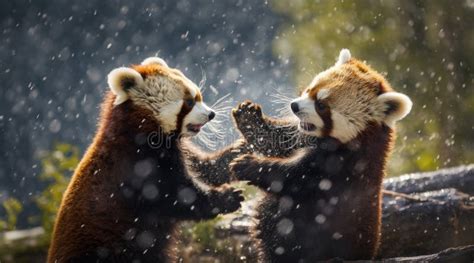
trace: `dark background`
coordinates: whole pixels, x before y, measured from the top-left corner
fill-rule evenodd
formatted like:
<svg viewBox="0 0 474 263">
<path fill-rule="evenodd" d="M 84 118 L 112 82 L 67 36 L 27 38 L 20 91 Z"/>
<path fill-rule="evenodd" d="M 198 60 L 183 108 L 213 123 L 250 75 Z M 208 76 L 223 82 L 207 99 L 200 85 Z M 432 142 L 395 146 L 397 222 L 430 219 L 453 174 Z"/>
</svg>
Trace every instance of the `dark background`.
<svg viewBox="0 0 474 263">
<path fill-rule="evenodd" d="M 206 79 L 204 95 L 205 101 L 210 104 L 229 92 L 236 102 L 246 98 L 260 99 L 264 93 L 278 87 L 289 86 L 286 65 L 272 56 L 272 41 L 282 18 L 271 10 L 266 2 L 246 0 L 218 1 L 178 1 L 174 0 L 156 1 L 53 1 L 19 1 L 1 2 L 0 17 L 1 36 L 0 41 L 0 149 L 0 202 L 9 196 L 17 197 L 22 201 L 26 210 L 30 210 L 30 197 L 39 193 L 42 184 L 37 179 L 41 166 L 39 159 L 41 152 L 49 150 L 54 142 L 65 142 L 78 146 L 82 153 L 91 141 L 95 131 L 101 98 L 107 89 L 106 76 L 113 68 L 140 62 L 147 57 L 157 55 L 164 58 L 170 66 L 179 68 L 198 84 L 205 72 Z M 233 125 L 224 125 L 230 135 Z"/>
</svg>

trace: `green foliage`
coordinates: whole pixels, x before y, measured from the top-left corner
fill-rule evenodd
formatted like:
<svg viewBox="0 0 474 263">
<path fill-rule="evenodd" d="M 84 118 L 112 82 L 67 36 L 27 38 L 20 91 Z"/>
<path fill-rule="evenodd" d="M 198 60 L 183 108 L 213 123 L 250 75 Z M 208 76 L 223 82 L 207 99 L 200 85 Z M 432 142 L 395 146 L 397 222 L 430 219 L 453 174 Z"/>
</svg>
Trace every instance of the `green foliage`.
<svg viewBox="0 0 474 263">
<path fill-rule="evenodd" d="M 222 237 L 223 233 L 218 231 L 219 225 L 223 226 L 227 224 L 225 217 L 221 215 L 213 219 L 197 222 L 187 222 L 182 225 L 180 229 L 180 236 L 179 238 L 182 242 L 180 250 L 185 262 L 196 262 L 194 261 L 205 262 L 246 262 L 246 256 L 250 251 L 244 251 L 249 245 L 243 245 L 241 240 L 237 237 L 231 235 Z M 232 185 L 237 189 L 241 189 L 246 200 L 260 197 L 260 192 L 256 187 L 250 186 L 242 182 L 240 182 Z M 233 213 L 238 216 L 241 210 L 239 210 Z"/>
<path fill-rule="evenodd" d="M 67 187 L 70 178 L 79 161 L 79 149 L 76 147 L 69 144 L 64 144 L 58 143 L 55 146 L 53 151 L 46 154 L 42 157 L 42 171 L 39 178 L 49 184 L 40 195 L 35 198 L 35 201 L 41 212 L 41 224 L 45 231 L 45 238 L 48 242 L 50 240 L 56 215 L 60 206 L 63 194 Z"/>
<path fill-rule="evenodd" d="M 31 219 L 37 223 L 39 221 L 45 231 L 45 234 L 36 238 L 25 238 L 8 243 L 0 244 L 0 262 L 30 262 L 34 257 L 38 262 L 46 260 L 45 257 L 48 249 L 56 215 L 61 202 L 62 196 L 67 187 L 71 174 L 79 162 L 79 152 L 78 148 L 68 144 L 61 144 L 59 143 L 55 145 L 53 150 L 42 155 L 41 159 L 42 165 L 42 171 L 39 177 L 42 181 L 46 182 L 47 186 L 42 193 L 33 199 L 40 210 L 40 217 Z M 0 220 L 0 231 L 7 230 L 11 230 L 15 228 L 18 214 L 22 211 L 22 206 L 20 202 L 12 197 L 2 203 L 7 215 L 5 220 Z"/>
<path fill-rule="evenodd" d="M 21 240 L 12 244 L 0 244 L 0 262 L 5 263 L 21 263 L 42 262 L 46 262 L 46 255 L 49 245 L 48 243 L 44 242 L 37 242 L 33 240 L 27 239 L 29 240 Z"/>
<path fill-rule="evenodd" d="M 192 237 L 194 241 L 198 243 L 202 250 L 203 249 L 207 249 L 214 250 L 218 249 L 215 228 L 216 223 L 219 221 L 219 216 L 214 219 L 200 222 L 195 224 L 192 229 Z"/>
<path fill-rule="evenodd" d="M 242 262 L 242 247 L 239 241 L 231 236 L 225 237 L 217 237 L 217 225 L 223 218 L 221 215 L 213 219 L 197 222 L 187 222 L 182 225 L 181 228 L 179 240 L 181 240 L 179 249 L 180 255 L 185 262 L 216 262 L 216 260 L 220 262 Z"/>
<path fill-rule="evenodd" d="M 383 1 L 373 0 L 351 1 L 320 1 L 308 0 L 286 1 L 273 0 L 272 8 L 287 18 L 285 23 L 274 43 L 274 50 L 282 60 L 288 60 L 293 66 L 294 81 L 298 87 L 305 87 L 316 73 L 334 64 L 340 48 L 349 48 L 354 56 L 366 61 L 379 71 L 387 74 L 387 78 L 395 89 L 409 95 L 415 103 L 409 116 L 398 124 L 399 136 L 390 166 L 391 176 L 411 171 L 436 169 L 442 166 L 451 166 L 474 162 L 474 118 L 474 94 L 472 90 L 474 71 L 474 8 L 470 1 Z"/>
<path fill-rule="evenodd" d="M 2 205 L 5 211 L 6 217 L 6 219 L 2 220 L 0 220 L 0 231 L 13 230 L 15 229 L 17 221 L 18 215 L 22 210 L 22 205 L 20 201 L 15 198 L 9 198 L 3 202 Z"/>
</svg>

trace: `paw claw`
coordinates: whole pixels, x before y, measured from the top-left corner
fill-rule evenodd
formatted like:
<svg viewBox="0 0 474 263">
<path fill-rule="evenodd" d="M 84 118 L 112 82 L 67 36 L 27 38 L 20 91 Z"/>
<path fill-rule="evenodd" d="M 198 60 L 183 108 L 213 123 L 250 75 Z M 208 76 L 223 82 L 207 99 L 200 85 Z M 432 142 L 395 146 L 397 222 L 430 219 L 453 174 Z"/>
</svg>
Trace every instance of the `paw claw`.
<svg viewBox="0 0 474 263">
<path fill-rule="evenodd" d="M 262 116 L 262 110 L 260 105 L 252 102 L 248 100 L 246 100 L 238 105 L 237 107 L 232 110 L 232 113 L 236 119 L 245 116 L 247 120 L 248 119 L 254 118 L 256 116 L 259 118 L 263 117 Z"/>
</svg>

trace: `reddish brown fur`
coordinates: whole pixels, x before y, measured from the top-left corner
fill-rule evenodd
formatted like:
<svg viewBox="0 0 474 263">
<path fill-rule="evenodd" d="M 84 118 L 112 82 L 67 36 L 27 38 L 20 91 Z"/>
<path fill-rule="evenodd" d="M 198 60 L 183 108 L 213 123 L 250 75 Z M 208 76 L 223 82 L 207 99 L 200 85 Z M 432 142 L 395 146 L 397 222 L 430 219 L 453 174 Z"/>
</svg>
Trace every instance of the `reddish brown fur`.
<svg viewBox="0 0 474 263">
<path fill-rule="evenodd" d="M 387 126 L 374 123 L 370 123 L 367 128 L 355 139 L 348 144 L 348 147 L 361 148 L 359 153 L 364 156 L 359 156 L 362 162 L 361 165 L 366 165 L 362 171 L 358 173 L 360 177 L 355 179 L 353 184 L 350 189 L 354 196 L 359 198 L 356 203 L 354 200 L 347 202 L 348 206 L 347 211 L 358 208 L 352 216 L 343 219 L 341 223 L 356 227 L 367 239 L 363 241 L 371 240 L 365 244 L 359 240 L 357 240 L 357 236 L 353 236 L 354 240 L 350 241 L 354 244 L 358 244 L 360 247 L 356 248 L 363 256 L 354 258 L 364 259 L 375 258 L 380 244 L 381 232 L 381 219 L 382 211 L 381 207 L 382 201 L 382 183 L 385 173 L 388 158 L 393 147 L 395 136 L 395 132 Z M 354 219 L 351 223 L 347 221 L 348 218 Z M 356 166 L 355 169 L 362 169 Z"/>
<path fill-rule="evenodd" d="M 147 65 L 132 65 L 133 69 L 137 71 L 145 79 L 150 76 L 154 76 L 158 75 L 170 77 L 172 79 L 179 85 L 185 89 L 186 96 L 189 95 L 189 91 L 187 90 L 186 85 L 182 79 L 187 79 L 182 72 L 176 69 L 166 67 L 159 64 L 149 64 Z M 203 100 L 201 93 L 197 93 L 193 99 L 197 102 L 202 102 Z"/>
<path fill-rule="evenodd" d="M 125 155 L 135 153 L 137 149 L 131 137 L 140 134 L 147 134 L 159 130 L 159 126 L 149 110 L 141 108 L 128 101 L 114 107 L 115 96 L 110 92 L 108 92 L 102 108 L 98 131 L 92 143 L 78 166 L 64 195 L 55 224 L 52 242 L 49 251 L 48 262 L 62 262 L 76 255 L 91 251 L 96 251 L 98 247 L 113 247 L 117 240 L 123 240 L 123 236 L 133 223 L 136 217 L 118 196 L 122 193 L 117 192 L 117 185 L 121 184 L 126 176 L 123 172 L 124 168 L 116 164 L 121 164 Z M 165 219 L 158 224 L 162 229 L 161 233 L 167 233 L 173 238 L 174 226 L 173 219 Z M 166 247 L 161 247 L 162 254 L 169 258 L 174 258 L 174 251 Z M 157 247 L 161 244 L 172 244 L 173 240 L 159 240 Z"/>
<path fill-rule="evenodd" d="M 341 152 L 335 151 L 333 157 L 329 154 L 325 161 L 318 163 L 321 157 L 317 151 L 308 154 L 305 161 L 292 165 L 288 163 L 289 159 L 269 158 L 245 158 L 239 159 L 231 167 L 237 177 L 242 180 L 246 180 L 266 191 L 268 195 L 258 208 L 257 219 L 259 223 L 252 234 L 256 239 L 260 250 L 259 262 L 275 261 L 280 262 L 285 262 L 291 258 L 296 261 L 302 257 L 309 262 L 316 260 L 327 260 L 334 256 L 350 260 L 375 258 L 380 242 L 382 181 L 385 174 L 386 163 L 393 144 L 394 136 L 393 130 L 385 125 L 370 123 L 364 132 L 347 144 L 338 145 Z M 333 254 L 321 254 L 317 256 L 290 252 L 289 247 L 285 247 L 286 253 L 280 257 L 274 255 L 275 248 L 272 244 L 273 229 L 282 218 L 290 218 L 295 224 L 294 236 L 298 242 L 289 244 L 302 245 L 311 251 L 312 244 L 302 236 L 302 231 L 314 231 L 314 217 L 318 213 L 324 213 L 325 209 L 334 209 L 332 213 L 326 214 L 328 231 L 341 234 L 342 238 L 340 244 L 334 243 Z M 317 199 L 309 196 L 303 197 L 306 185 L 317 186 L 319 181 L 318 175 L 326 179 L 326 175 L 320 175 L 317 171 L 324 173 L 341 166 L 341 171 L 328 177 L 332 183 L 333 187 L 321 195 L 317 195 L 317 189 L 313 190 Z M 290 195 L 300 207 L 292 212 L 280 214 L 280 210 L 278 206 L 280 198 Z M 281 192 L 271 192 L 271 178 L 278 178 L 285 181 Z M 338 197 L 337 205 L 324 208 L 317 208 L 316 204 L 321 201 L 328 202 L 330 197 Z M 338 157 L 347 158 L 347 163 L 335 164 L 327 166 L 326 162 Z M 320 236 L 321 240 L 314 236 L 314 242 L 328 242 L 327 237 Z M 300 191 L 292 192 L 291 187 L 301 187 Z M 280 244 L 284 247 L 284 241 L 276 241 L 273 245 Z M 318 147 L 324 147 L 325 142 L 323 138 Z M 302 180 L 300 175 L 305 175 L 308 179 Z M 286 174 L 288 179 L 282 179 Z M 302 226 L 299 220 L 304 220 Z M 320 248 L 316 245 L 314 251 Z M 315 164 L 317 168 L 310 166 Z"/>
<path fill-rule="evenodd" d="M 377 90 L 376 94 L 386 93 L 384 92 L 392 91 L 390 84 L 386 81 L 384 77 L 367 65 L 356 59 L 352 59 L 342 66 L 341 64 L 342 70 L 347 71 L 347 74 L 341 75 L 340 70 L 331 73 L 329 77 L 318 83 L 314 87 L 310 87 L 306 92 L 309 92 L 309 97 L 316 101 L 318 92 L 323 88 L 326 89 L 330 89 L 344 85 L 357 85 L 359 88 L 364 89 Z"/>
<path fill-rule="evenodd" d="M 195 98 L 194 98 L 196 102 L 201 102 L 202 100 L 202 96 L 199 92 L 198 94 L 196 94 Z"/>
<path fill-rule="evenodd" d="M 147 110 L 135 107 L 129 100 L 119 107 L 125 110 L 113 110 L 113 103 L 116 97 L 109 91 L 102 106 L 99 129 L 93 141 L 76 170 L 67 190 L 64 195 L 57 217 L 53 235 L 53 239 L 49 251 L 48 262 L 61 262 L 72 255 L 88 251 L 95 248 L 94 244 L 110 244 L 123 237 L 113 233 L 125 233 L 127 227 L 134 219 L 127 213 L 128 209 L 116 198 L 110 198 L 111 194 L 117 194 L 114 189 L 123 179 L 121 171 L 121 167 L 112 165 L 121 162 L 123 152 L 135 150 L 122 134 L 128 132 L 126 128 L 143 126 L 143 131 L 156 129 L 156 123 L 149 118 L 150 114 Z M 85 247 L 85 244 L 92 245 L 92 247 Z M 105 185 L 103 180 L 108 181 Z M 142 123 L 143 119 L 147 120 Z"/>
<path fill-rule="evenodd" d="M 170 69 L 164 66 L 157 64 L 150 64 L 146 65 L 133 65 L 132 68 L 141 74 L 143 78 L 147 78 L 148 76 L 152 76 L 159 75 L 166 76 L 170 75 Z"/>
<path fill-rule="evenodd" d="M 242 200 L 239 192 L 227 187 L 211 188 L 205 192 L 197 188 L 192 189 L 196 192 L 196 199 L 193 205 L 196 209 L 190 209 L 182 204 L 171 204 L 178 199 L 166 199 L 167 190 L 174 195 L 179 187 L 195 187 L 184 165 L 184 159 L 178 134 L 162 134 L 172 141 L 170 147 L 164 145 L 159 149 L 151 147 L 145 136 L 161 131 L 161 126 L 152 112 L 128 100 L 118 105 L 114 105 L 115 97 L 109 90 L 103 103 L 97 132 L 92 143 L 78 166 L 64 195 L 56 220 L 48 256 L 48 262 L 68 262 L 72 259 L 82 261 L 95 261 L 102 257 L 98 251 L 102 248 L 107 250 L 106 260 L 129 261 L 137 255 L 137 251 L 123 250 L 125 245 L 135 249 L 124 237 L 126 232 L 133 228 L 144 228 L 140 231 L 152 231 L 156 239 L 154 245 L 146 255 L 139 251 L 138 257 L 144 262 L 162 262 L 174 258 L 174 251 L 170 249 L 173 242 L 175 224 L 180 220 L 197 220 L 216 217 L 216 212 L 227 213 L 237 210 Z M 122 185 L 134 176 L 133 168 L 137 161 L 157 158 L 159 172 L 147 179 L 166 183 L 161 191 L 166 196 L 155 203 L 151 204 L 153 209 L 142 209 L 143 199 L 128 199 L 124 197 Z M 172 74 L 173 69 L 166 70 L 159 65 L 135 66 L 144 77 L 153 74 Z M 180 122 L 191 108 L 181 110 L 183 116 L 177 116 Z M 195 160 L 205 159 L 205 156 L 188 156 Z M 143 222 L 152 217 L 147 217 L 148 213 L 154 213 L 151 221 Z M 175 75 L 178 82 L 181 76 Z M 190 98 L 188 89 L 184 89 Z M 215 160 L 219 165 L 223 161 Z M 228 178 L 219 181 L 228 182 Z M 225 150 L 221 155 L 228 155 Z M 217 160 L 220 155 L 213 155 Z M 139 223 L 135 220 L 140 217 Z M 232 151 L 231 146 L 227 151 Z M 213 167 L 209 165 L 204 168 Z"/>
<path fill-rule="evenodd" d="M 246 180 L 267 192 L 267 196 L 261 204 L 257 214 L 258 224 L 253 234 L 261 251 L 260 258 L 261 262 L 278 262 L 297 261 L 302 257 L 309 262 L 337 257 L 348 259 L 370 259 L 376 256 L 381 236 L 381 200 L 382 182 L 385 172 L 387 161 L 394 143 L 395 131 L 382 122 L 370 121 L 358 135 L 345 144 L 339 142 L 340 146 L 328 151 L 323 146 L 332 140 L 327 133 L 323 133 L 323 138 L 319 138 L 316 149 L 310 150 L 302 160 L 288 166 L 288 158 L 267 158 L 246 155 L 234 161 L 231 165 L 231 169 L 240 180 Z M 333 89 L 328 97 L 318 102 L 330 104 L 332 96 L 347 96 L 344 87 L 355 87 L 368 90 L 373 97 L 392 90 L 384 77 L 358 60 L 352 59 L 339 69 L 322 78 L 316 85 L 307 90 L 309 97 L 318 103 L 317 94 L 322 89 Z M 284 131 L 292 134 L 297 128 L 289 124 L 262 115 L 260 107 L 245 101 L 234 113 L 234 118 L 249 144 L 275 146 L 271 141 L 274 137 L 267 136 Z M 324 237 L 324 231 L 312 236 L 313 241 L 307 240 L 303 236 L 312 231 L 315 213 L 325 213 L 323 209 L 312 206 L 320 201 L 326 201 L 330 197 L 338 197 L 339 202 L 335 206 L 329 207 L 333 212 L 328 214 L 325 226 L 331 231 L 341 233 L 341 244 L 333 243 L 332 252 L 318 254 L 315 250 L 325 246 L 334 241 Z M 287 244 L 283 237 L 279 239 L 275 229 L 278 222 L 284 217 L 289 218 L 295 223 L 293 240 Z M 299 210 L 283 213 L 279 206 L 279 198 L 290 196 L 301 205 Z M 318 179 L 327 177 L 332 183 L 332 189 L 318 193 Z M 271 149 L 272 152 L 284 152 L 280 157 L 287 157 L 289 152 L 307 144 L 298 142 L 299 138 L 294 140 L 292 149 Z M 331 116 L 315 106 L 325 125 L 331 124 Z M 278 192 L 270 191 L 273 180 L 283 181 L 283 189 Z M 307 190 L 318 197 L 310 200 L 301 193 L 308 185 L 316 186 Z M 259 130 L 263 126 L 265 130 L 267 138 L 244 131 Z M 300 245 L 307 248 L 304 253 L 294 252 L 290 248 Z M 284 255 L 275 255 L 276 246 L 286 246 Z M 340 157 L 343 163 L 328 166 L 326 162 Z M 263 147 L 256 149 L 265 155 L 270 149 Z M 285 189 L 288 184 L 298 188 L 294 193 L 290 187 Z M 342 169 L 335 174 L 330 173 L 331 169 Z"/>
</svg>

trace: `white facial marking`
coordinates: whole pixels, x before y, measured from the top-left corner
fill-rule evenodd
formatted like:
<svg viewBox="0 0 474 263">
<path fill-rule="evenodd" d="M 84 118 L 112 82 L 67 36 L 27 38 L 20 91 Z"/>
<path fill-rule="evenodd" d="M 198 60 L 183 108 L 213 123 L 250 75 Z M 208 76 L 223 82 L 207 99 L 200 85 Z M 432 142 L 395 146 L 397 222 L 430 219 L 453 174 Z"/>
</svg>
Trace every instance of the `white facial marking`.
<svg viewBox="0 0 474 263">
<path fill-rule="evenodd" d="M 158 64 L 163 66 L 168 67 L 167 63 L 161 58 L 157 57 L 150 57 L 146 59 L 140 64 L 143 65 Z"/>
<path fill-rule="evenodd" d="M 162 130 L 167 133 L 176 129 L 176 121 L 183 102 L 183 91 L 181 88 L 177 87 L 175 81 L 164 76 L 149 76 L 144 82 L 142 86 L 130 90 L 129 93 L 130 98 L 137 104 L 152 111 L 154 116 L 160 123 Z"/>
<path fill-rule="evenodd" d="M 339 66 L 344 64 L 350 60 L 351 58 L 351 54 L 349 50 L 347 49 L 342 49 L 340 52 L 339 57 L 336 63 L 336 66 Z"/>
<path fill-rule="evenodd" d="M 298 103 L 299 111 L 296 115 L 300 120 L 302 122 L 307 122 L 312 124 L 317 127 L 315 131 L 307 131 L 299 127 L 301 131 L 305 133 L 310 134 L 317 136 L 321 135 L 322 128 L 324 127 L 324 123 L 322 119 L 316 111 L 314 105 L 315 101 L 308 97 L 308 93 L 304 93 L 302 96 L 292 101 Z"/>
<path fill-rule="evenodd" d="M 190 93 L 193 98 L 197 95 L 200 91 L 196 84 L 183 75 L 183 80 L 185 84 L 188 88 Z"/>
<path fill-rule="evenodd" d="M 330 94 L 330 90 L 328 89 L 320 89 L 317 94 L 317 99 L 320 100 L 326 99 Z"/>
<path fill-rule="evenodd" d="M 335 65 L 315 76 L 305 92 L 298 98 L 293 101 L 298 103 L 299 111 L 295 114 L 300 120 L 304 127 L 300 127 L 301 132 L 314 136 L 322 136 L 322 130 L 325 124 L 315 108 L 315 101 L 309 97 L 309 91 L 317 86 L 331 81 L 335 81 L 330 89 L 322 87 L 316 95 L 318 101 L 330 98 L 329 110 L 331 111 L 331 117 L 332 125 L 329 135 L 345 143 L 355 138 L 368 127 L 368 123 L 376 123 L 380 124 L 384 123 L 390 127 L 394 126 L 395 122 L 405 117 L 410 111 L 412 107 L 412 101 L 406 95 L 395 92 L 387 92 L 377 97 L 375 90 L 364 86 L 360 87 L 356 85 L 346 85 L 346 83 L 363 83 L 370 80 L 371 85 L 375 85 L 372 80 L 361 77 L 360 81 L 353 79 L 353 71 L 347 68 L 358 65 L 343 65 L 351 60 L 351 55 L 348 49 L 343 49 L 340 53 L 337 61 Z M 316 125 L 316 129 L 309 124 Z"/>
<path fill-rule="evenodd" d="M 115 94 L 123 95 L 118 98 L 132 99 L 136 104 L 152 111 L 153 115 L 159 122 L 163 132 L 168 133 L 180 129 L 186 135 L 195 135 L 199 128 L 209 121 L 209 116 L 212 111 L 206 104 L 200 101 L 196 102 L 190 111 L 184 118 L 182 123 L 182 127 L 176 127 L 178 121 L 177 118 L 183 106 L 185 93 L 189 93 L 194 99 L 200 92 L 199 88 L 180 71 L 172 68 L 167 68 L 169 74 L 162 75 L 160 74 L 148 76 L 144 81 L 139 73 L 132 69 L 128 69 L 132 75 L 141 78 L 136 81 L 140 85 L 136 85 L 126 93 L 121 94 L 122 89 L 113 89 L 120 83 L 120 79 L 113 78 L 115 75 L 111 73 L 109 77 L 110 82 L 116 85 L 111 87 Z M 166 63 L 160 58 L 152 57 L 143 61 L 141 65 L 159 64 L 167 67 Z M 193 130 L 187 128 L 188 124 L 194 125 Z"/>
<path fill-rule="evenodd" d="M 169 133 L 169 132 L 174 130 L 177 128 L 176 125 L 178 115 L 181 110 L 183 104 L 183 100 L 180 100 L 169 103 L 161 108 L 159 115 L 160 124 L 163 129 L 165 133 Z"/>
<path fill-rule="evenodd" d="M 308 88 L 312 88 L 316 86 L 320 81 L 321 79 L 326 78 L 327 75 L 329 75 L 332 69 L 333 68 L 330 68 L 318 74 L 314 77 L 312 81 L 308 87 Z"/>
<path fill-rule="evenodd" d="M 202 125 L 206 124 L 209 120 L 209 116 L 212 111 L 205 103 L 201 102 L 196 102 L 194 106 L 190 112 L 186 115 L 183 121 L 183 131 L 187 129 L 186 128 L 188 124 L 197 125 Z M 194 134 L 189 134 L 192 135 Z"/>
<path fill-rule="evenodd" d="M 330 135 L 335 138 L 339 139 L 342 143 L 345 143 L 356 137 L 360 131 L 357 126 L 356 126 L 351 123 L 342 115 L 336 111 L 331 110 L 331 118 L 333 123 L 333 127 Z"/>
<path fill-rule="evenodd" d="M 189 87 L 189 89 L 190 93 L 193 98 L 198 94 L 199 90 L 197 87 L 193 87 L 196 85 L 187 86 Z"/>
<path fill-rule="evenodd" d="M 123 80 L 127 78 L 133 79 L 136 87 L 143 85 L 143 78 L 138 72 L 133 69 L 125 67 L 121 67 L 113 70 L 108 74 L 108 84 L 111 90 L 116 96 L 114 103 L 114 105 L 118 105 L 128 100 L 129 96 L 124 89 L 123 84 Z"/>
</svg>

